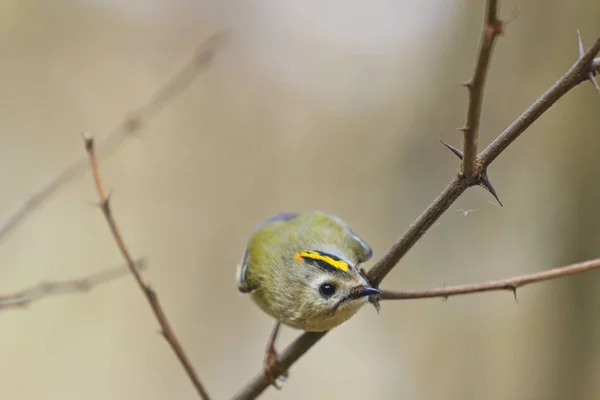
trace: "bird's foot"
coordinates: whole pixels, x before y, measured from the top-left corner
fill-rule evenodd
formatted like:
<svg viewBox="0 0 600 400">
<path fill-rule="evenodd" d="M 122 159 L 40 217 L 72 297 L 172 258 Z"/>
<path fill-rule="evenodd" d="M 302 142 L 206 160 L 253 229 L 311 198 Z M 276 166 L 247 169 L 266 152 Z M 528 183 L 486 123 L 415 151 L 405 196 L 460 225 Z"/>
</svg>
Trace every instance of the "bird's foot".
<svg viewBox="0 0 600 400">
<path fill-rule="evenodd" d="M 278 355 L 273 345 L 268 347 L 264 365 L 263 373 L 264 375 L 274 387 L 280 390 L 281 386 L 277 382 L 277 378 L 283 382 L 285 382 L 289 376 L 288 370 L 282 372 L 281 374 L 278 374 Z"/>
</svg>

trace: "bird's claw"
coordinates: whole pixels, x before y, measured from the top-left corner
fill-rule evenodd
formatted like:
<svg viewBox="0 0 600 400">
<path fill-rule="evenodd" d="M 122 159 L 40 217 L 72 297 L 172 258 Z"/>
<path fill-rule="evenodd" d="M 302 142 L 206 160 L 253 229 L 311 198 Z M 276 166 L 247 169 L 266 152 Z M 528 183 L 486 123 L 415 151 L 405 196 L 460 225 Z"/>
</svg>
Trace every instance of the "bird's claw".
<svg viewBox="0 0 600 400">
<path fill-rule="evenodd" d="M 279 390 L 281 390 L 281 386 L 277 382 L 277 375 L 273 373 L 277 371 L 278 355 L 274 347 L 268 349 L 265 360 L 263 373 L 266 379 L 268 379 L 271 385 L 272 385 Z M 288 371 L 284 371 L 279 375 L 279 379 L 283 382 L 285 382 L 289 376 Z"/>
</svg>

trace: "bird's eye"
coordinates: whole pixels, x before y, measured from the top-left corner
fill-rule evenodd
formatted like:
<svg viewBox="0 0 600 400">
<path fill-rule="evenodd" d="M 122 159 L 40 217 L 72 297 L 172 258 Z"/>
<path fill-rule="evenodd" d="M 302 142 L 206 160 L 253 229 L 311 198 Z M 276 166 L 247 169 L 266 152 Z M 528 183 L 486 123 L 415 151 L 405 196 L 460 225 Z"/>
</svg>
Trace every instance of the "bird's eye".
<svg viewBox="0 0 600 400">
<path fill-rule="evenodd" d="M 319 288 L 319 293 L 324 297 L 331 297 L 336 292 L 336 288 L 333 284 L 329 283 L 323 283 Z"/>
</svg>

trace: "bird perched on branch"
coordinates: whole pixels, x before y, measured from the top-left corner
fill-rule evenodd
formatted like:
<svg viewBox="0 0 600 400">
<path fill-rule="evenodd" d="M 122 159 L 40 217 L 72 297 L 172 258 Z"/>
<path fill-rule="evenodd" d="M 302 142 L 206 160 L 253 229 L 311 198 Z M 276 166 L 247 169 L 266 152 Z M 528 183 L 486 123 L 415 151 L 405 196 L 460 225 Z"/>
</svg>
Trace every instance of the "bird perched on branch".
<svg viewBox="0 0 600 400">
<path fill-rule="evenodd" d="M 352 317 L 367 301 L 369 297 L 381 293 L 378 289 L 371 287 L 358 266 L 371 258 L 372 249 L 338 217 L 317 211 L 301 213 L 282 213 L 263 222 L 250 237 L 237 272 L 238 289 L 243 293 L 250 293 L 252 298 L 262 310 L 277 320 L 268 343 L 264 369 L 265 376 L 277 387 L 273 374 L 277 361 L 275 342 L 281 323 L 304 331 L 319 332 L 330 330 Z M 285 371 L 282 376 L 288 377 Z"/>
</svg>

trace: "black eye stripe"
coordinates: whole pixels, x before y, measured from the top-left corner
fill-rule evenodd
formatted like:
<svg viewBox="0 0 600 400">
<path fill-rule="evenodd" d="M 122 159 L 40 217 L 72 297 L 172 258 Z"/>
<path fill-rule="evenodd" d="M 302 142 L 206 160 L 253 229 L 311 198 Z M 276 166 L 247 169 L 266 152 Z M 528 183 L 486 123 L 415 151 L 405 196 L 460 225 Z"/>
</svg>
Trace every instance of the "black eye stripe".
<svg viewBox="0 0 600 400">
<path fill-rule="evenodd" d="M 337 269 L 327 262 L 322 260 L 307 258 L 305 258 L 305 262 L 309 264 L 313 265 L 322 269 L 331 270 L 333 271 Z"/>
<path fill-rule="evenodd" d="M 336 261 L 341 261 L 343 260 L 335 255 L 328 253 L 320 251 L 316 252 L 323 256 L 325 256 L 331 258 Z"/>
</svg>

